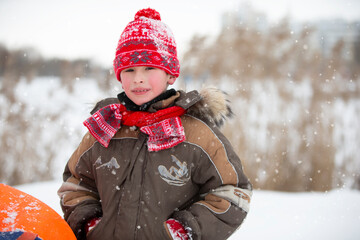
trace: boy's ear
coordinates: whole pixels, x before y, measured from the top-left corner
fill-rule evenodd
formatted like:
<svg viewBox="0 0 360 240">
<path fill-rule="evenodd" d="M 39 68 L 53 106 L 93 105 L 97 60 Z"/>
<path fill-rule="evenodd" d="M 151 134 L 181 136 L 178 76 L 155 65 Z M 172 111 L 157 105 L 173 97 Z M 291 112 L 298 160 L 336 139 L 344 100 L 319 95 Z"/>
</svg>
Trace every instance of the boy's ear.
<svg viewBox="0 0 360 240">
<path fill-rule="evenodd" d="M 176 79 L 176 77 L 171 75 L 168 75 L 168 84 L 170 85 L 174 84 L 174 83 Z"/>
</svg>

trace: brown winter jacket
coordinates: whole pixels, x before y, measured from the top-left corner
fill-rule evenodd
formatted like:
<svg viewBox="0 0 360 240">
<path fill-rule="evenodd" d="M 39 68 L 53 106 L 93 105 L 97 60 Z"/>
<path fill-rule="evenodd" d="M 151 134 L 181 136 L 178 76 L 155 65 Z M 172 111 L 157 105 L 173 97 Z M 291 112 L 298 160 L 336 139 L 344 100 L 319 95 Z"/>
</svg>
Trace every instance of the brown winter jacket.
<svg viewBox="0 0 360 240">
<path fill-rule="evenodd" d="M 224 118 L 231 113 L 223 93 L 215 89 L 208 89 L 200 94 L 195 91 L 189 93 L 179 92 L 169 99 L 153 104 L 150 109 L 164 108 L 174 104 L 187 109 L 187 113 L 181 117 L 187 139 L 173 148 L 149 153 L 146 143 L 147 136 L 134 127 L 122 126 L 110 142 L 108 148 L 103 147 L 91 134 L 87 133 L 67 164 L 63 177 L 65 181 L 58 191 L 65 218 L 79 239 L 85 239 L 84 224 L 92 218 L 102 216 L 100 223 L 86 235 L 86 239 L 92 240 L 131 239 L 143 240 L 162 239 L 172 239 L 164 223 L 168 218 L 174 218 L 181 222 L 191 234 L 192 239 L 219 240 L 228 238 L 242 223 L 248 212 L 251 194 L 251 185 L 242 168 L 241 162 L 228 141 L 218 129 Z M 108 99 L 97 103 L 96 110 L 118 99 Z"/>
</svg>

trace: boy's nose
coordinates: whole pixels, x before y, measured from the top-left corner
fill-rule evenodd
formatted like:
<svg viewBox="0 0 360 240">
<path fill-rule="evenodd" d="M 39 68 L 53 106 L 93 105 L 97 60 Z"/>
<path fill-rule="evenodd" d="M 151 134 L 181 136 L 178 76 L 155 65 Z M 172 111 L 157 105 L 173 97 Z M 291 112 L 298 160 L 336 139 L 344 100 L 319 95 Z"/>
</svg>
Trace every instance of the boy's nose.
<svg viewBox="0 0 360 240">
<path fill-rule="evenodd" d="M 144 75 L 139 71 L 137 71 L 134 78 L 134 82 L 139 83 L 143 83 L 144 79 Z"/>
</svg>

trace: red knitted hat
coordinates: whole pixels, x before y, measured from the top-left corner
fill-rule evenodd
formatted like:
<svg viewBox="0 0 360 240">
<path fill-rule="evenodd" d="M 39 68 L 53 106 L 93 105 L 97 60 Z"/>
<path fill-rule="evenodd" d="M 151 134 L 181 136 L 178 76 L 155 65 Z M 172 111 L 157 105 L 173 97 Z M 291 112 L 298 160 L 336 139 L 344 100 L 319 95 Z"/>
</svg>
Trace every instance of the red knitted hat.
<svg viewBox="0 0 360 240">
<path fill-rule="evenodd" d="M 142 66 L 149 66 L 159 68 L 171 75 L 178 77 L 179 75 L 180 67 L 177 54 L 175 39 L 169 27 L 161 21 L 160 14 L 154 9 L 147 8 L 141 10 L 136 13 L 134 20 L 127 25 L 120 37 L 116 51 L 114 62 L 114 70 L 117 78 L 120 82 L 120 75 L 121 71 L 129 67 Z"/>
</svg>

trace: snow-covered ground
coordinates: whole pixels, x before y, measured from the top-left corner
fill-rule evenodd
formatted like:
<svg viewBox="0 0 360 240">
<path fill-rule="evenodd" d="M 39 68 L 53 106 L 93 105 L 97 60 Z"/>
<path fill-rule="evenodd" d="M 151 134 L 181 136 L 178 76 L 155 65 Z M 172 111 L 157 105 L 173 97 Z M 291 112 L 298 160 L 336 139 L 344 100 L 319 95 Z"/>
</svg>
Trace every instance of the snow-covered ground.
<svg viewBox="0 0 360 240">
<path fill-rule="evenodd" d="M 277 240 L 317 240 L 321 239 L 332 240 L 360 240 L 360 191 L 338 189 L 325 193 L 289 193 L 255 190 L 249 215 L 241 227 L 229 240 L 238 240 L 247 239 L 256 240 L 260 239 Z M 62 215 L 61 210 L 56 192 L 62 181 L 53 181 L 17 186 L 17 188 L 36 197 L 49 205 Z"/>
</svg>

